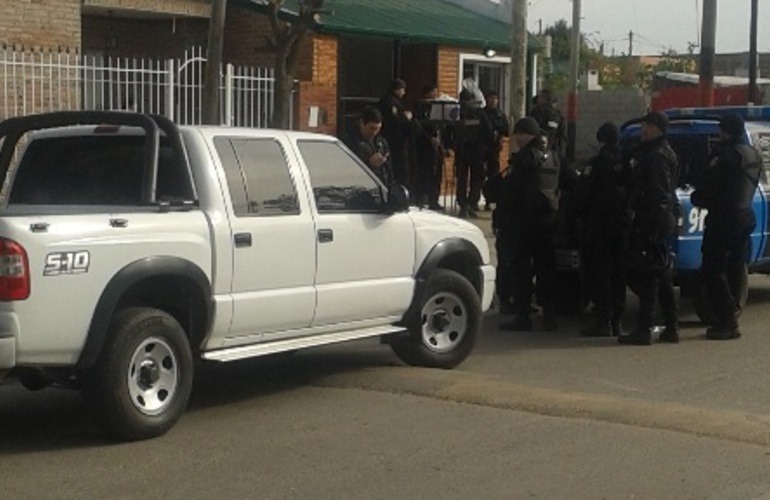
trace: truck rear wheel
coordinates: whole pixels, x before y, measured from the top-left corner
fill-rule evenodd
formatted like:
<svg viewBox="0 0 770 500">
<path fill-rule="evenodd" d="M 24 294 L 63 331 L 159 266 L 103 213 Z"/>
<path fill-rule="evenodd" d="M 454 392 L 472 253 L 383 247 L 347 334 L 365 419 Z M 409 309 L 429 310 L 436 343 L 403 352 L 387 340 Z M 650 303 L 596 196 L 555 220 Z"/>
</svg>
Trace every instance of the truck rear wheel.
<svg viewBox="0 0 770 500">
<path fill-rule="evenodd" d="M 481 328 L 482 314 L 479 297 L 472 285 L 462 275 L 450 270 L 438 269 L 428 280 L 419 316 L 409 328 L 410 332 L 408 337 L 392 341 L 391 347 L 399 358 L 409 365 L 449 369 L 461 364 L 472 351 Z"/>
<path fill-rule="evenodd" d="M 108 434 L 120 439 L 132 441 L 147 439 L 162 435 L 172 427 L 185 411 L 192 388 L 193 362 L 190 345 L 183 329 L 173 317 L 162 311 L 150 308 L 129 308 L 118 312 L 113 321 L 101 355 L 86 383 L 85 394 L 99 423 Z"/>
</svg>

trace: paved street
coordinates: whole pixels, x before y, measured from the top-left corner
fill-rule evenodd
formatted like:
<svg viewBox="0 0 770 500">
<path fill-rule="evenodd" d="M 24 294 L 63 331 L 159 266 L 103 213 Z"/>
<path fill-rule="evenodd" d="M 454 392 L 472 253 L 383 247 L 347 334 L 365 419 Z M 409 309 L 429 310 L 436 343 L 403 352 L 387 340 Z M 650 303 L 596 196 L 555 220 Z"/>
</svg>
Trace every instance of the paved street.
<svg viewBox="0 0 770 500">
<path fill-rule="evenodd" d="M 144 443 L 118 444 L 105 440 L 86 416 L 78 394 L 55 388 L 32 394 L 13 384 L 0 386 L 0 485 L 3 498 L 331 498 L 461 498 L 686 498 L 739 499 L 770 498 L 770 341 L 765 326 L 770 320 L 770 278 L 752 276 L 750 301 L 743 318 L 744 339 L 725 343 L 708 342 L 684 302 L 682 340 L 679 345 L 620 346 L 612 339 L 583 339 L 577 334 L 580 318 L 562 318 L 559 332 L 518 334 L 499 331 L 497 313 L 487 314 L 484 334 L 473 356 L 457 370 L 443 371 L 404 367 L 387 348 L 372 340 L 234 364 L 208 366 L 199 371 L 190 410 L 168 436 Z"/>
</svg>

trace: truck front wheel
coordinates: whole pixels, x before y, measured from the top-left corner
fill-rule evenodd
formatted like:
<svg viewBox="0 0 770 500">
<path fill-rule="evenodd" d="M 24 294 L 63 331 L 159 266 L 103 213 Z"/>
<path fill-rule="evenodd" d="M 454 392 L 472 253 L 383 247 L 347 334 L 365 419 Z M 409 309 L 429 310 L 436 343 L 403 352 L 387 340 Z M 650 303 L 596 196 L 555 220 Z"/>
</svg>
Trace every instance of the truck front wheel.
<svg viewBox="0 0 770 500">
<path fill-rule="evenodd" d="M 107 433 L 120 439 L 134 441 L 156 437 L 163 434 L 172 427 L 185 411 L 191 391 L 193 374 L 193 363 L 190 345 L 183 329 L 173 317 L 160 310 L 149 308 L 128 308 L 118 312 L 113 321 L 101 355 L 86 382 L 85 395 L 99 423 Z"/>
<path fill-rule="evenodd" d="M 462 275 L 450 270 L 438 269 L 428 280 L 419 316 L 409 327 L 410 331 L 408 337 L 392 341 L 391 347 L 399 358 L 409 365 L 449 369 L 458 365 L 466 359 L 473 349 L 481 327 L 482 314 L 479 297 L 472 285 Z"/>
</svg>

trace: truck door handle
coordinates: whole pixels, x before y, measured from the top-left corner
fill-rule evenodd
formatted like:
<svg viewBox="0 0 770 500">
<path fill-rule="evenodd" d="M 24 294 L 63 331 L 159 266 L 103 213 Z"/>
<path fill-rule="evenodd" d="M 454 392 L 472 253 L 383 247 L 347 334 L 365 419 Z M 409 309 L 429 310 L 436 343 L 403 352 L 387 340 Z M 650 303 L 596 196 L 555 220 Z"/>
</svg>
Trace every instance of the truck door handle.
<svg viewBox="0 0 770 500">
<path fill-rule="evenodd" d="M 235 247 L 251 247 L 252 243 L 252 235 L 249 233 L 236 233 L 234 236 Z"/>
<path fill-rule="evenodd" d="M 328 229 L 322 229 L 318 230 L 318 242 L 321 243 L 325 243 L 332 242 L 334 238 L 333 231 L 334 230 Z"/>
<path fill-rule="evenodd" d="M 127 219 L 119 218 L 110 218 L 109 222 L 112 228 L 124 228 L 128 227 L 128 221 Z"/>
</svg>

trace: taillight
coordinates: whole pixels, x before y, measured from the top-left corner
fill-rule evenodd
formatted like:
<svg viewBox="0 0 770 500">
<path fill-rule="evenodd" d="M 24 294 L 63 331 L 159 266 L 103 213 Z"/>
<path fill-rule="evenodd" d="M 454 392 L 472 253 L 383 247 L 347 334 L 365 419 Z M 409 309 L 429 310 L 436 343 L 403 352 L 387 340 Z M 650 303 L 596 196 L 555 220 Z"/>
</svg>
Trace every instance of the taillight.
<svg viewBox="0 0 770 500">
<path fill-rule="evenodd" d="M 23 300 L 29 298 L 30 290 L 29 269 L 27 255 L 23 247 L 14 241 L 6 239 L 0 238 L 0 300 L 4 301 Z"/>
</svg>

